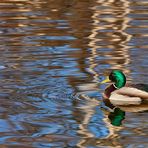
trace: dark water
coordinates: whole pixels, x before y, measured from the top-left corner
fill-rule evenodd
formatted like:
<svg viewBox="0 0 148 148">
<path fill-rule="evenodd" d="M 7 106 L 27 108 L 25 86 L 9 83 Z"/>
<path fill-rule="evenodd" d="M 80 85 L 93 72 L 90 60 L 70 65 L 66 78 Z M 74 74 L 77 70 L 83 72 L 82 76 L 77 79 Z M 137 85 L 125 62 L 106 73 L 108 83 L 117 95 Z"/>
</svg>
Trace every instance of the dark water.
<svg viewBox="0 0 148 148">
<path fill-rule="evenodd" d="M 1 0 L 0 3 L 0 97 L 0 147 L 35 147 L 40 148 L 45 147 L 62 148 L 110 148 L 114 147 L 119 148 L 123 147 L 134 148 L 144 148 L 148 147 L 147 136 L 148 132 L 147 123 L 147 113 L 134 113 L 126 112 L 126 116 L 121 126 L 113 126 L 110 122 L 108 118 L 110 111 L 102 102 L 102 93 L 105 87 L 99 83 L 107 74 L 112 69 L 122 69 L 127 76 L 128 81 L 135 83 L 148 83 L 147 75 L 148 71 L 148 28 L 148 4 L 147 0 L 106 0 L 84 0 L 80 1 L 76 0 L 15 0 Z"/>
</svg>

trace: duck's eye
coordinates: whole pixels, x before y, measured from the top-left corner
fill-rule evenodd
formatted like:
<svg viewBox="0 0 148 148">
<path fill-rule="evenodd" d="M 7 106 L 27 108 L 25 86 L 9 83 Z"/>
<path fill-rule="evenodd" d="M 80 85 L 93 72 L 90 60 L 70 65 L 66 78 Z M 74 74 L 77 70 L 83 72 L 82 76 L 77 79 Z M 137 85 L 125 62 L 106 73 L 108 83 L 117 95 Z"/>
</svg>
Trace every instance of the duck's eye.
<svg viewBox="0 0 148 148">
<path fill-rule="evenodd" d="M 113 81 L 115 80 L 115 77 L 113 73 L 112 72 L 109 76 L 109 79 Z"/>
</svg>

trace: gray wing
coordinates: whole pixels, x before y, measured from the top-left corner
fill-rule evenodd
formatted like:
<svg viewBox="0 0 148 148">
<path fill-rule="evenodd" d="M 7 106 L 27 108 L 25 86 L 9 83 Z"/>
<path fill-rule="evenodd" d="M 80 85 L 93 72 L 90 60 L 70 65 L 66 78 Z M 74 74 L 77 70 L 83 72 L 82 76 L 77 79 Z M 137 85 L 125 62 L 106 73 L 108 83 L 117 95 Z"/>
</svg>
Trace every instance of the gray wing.
<svg viewBox="0 0 148 148">
<path fill-rule="evenodd" d="M 133 87 L 143 91 L 148 92 L 148 84 L 132 84 L 131 87 L 133 86 Z"/>
</svg>

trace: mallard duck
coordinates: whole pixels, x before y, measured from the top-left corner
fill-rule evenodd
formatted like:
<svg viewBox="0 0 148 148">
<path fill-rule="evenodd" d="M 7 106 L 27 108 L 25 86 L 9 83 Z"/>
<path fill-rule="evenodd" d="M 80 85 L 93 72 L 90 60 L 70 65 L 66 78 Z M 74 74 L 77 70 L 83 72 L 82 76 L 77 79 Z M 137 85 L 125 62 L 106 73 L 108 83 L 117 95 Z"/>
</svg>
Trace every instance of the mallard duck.
<svg viewBox="0 0 148 148">
<path fill-rule="evenodd" d="M 110 74 L 108 78 L 105 80 L 101 82 L 104 83 L 112 81 L 110 82 L 112 82 L 105 90 L 103 94 L 103 97 L 107 105 L 110 105 L 111 109 L 112 108 L 115 106 L 123 106 L 124 110 L 129 109 L 131 108 L 129 106 L 134 106 L 134 109 L 132 108 L 134 111 L 136 107 L 139 111 L 140 109 L 139 104 L 142 108 L 143 106 L 145 111 L 145 108 L 148 109 L 148 104 L 146 104 L 148 101 L 148 85 L 146 84 L 127 84 L 126 82 L 126 78 L 122 71 L 118 70 L 113 70 Z M 128 108 L 126 107 L 127 105 L 128 107 Z"/>
</svg>

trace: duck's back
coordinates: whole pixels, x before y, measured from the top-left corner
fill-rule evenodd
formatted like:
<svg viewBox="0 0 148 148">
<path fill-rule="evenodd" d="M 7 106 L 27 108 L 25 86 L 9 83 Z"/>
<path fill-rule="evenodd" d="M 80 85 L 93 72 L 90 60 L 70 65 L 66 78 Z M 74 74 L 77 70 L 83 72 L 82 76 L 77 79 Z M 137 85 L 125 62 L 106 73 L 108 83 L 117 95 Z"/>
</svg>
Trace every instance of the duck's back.
<svg viewBox="0 0 148 148">
<path fill-rule="evenodd" d="M 133 87 L 143 91 L 148 92 L 148 84 L 132 84 L 131 87 L 133 86 Z"/>
</svg>

